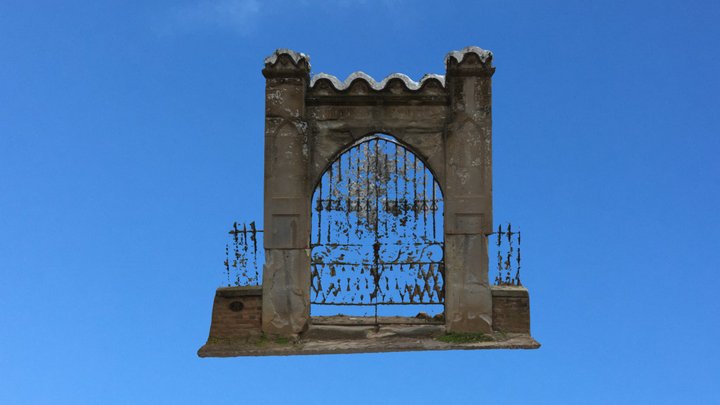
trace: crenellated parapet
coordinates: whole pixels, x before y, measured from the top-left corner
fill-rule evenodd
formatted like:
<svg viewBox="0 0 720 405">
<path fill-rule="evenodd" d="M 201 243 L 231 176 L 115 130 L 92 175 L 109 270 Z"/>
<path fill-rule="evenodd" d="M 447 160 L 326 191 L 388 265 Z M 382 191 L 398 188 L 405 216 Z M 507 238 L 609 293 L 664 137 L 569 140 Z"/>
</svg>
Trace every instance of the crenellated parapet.
<svg viewBox="0 0 720 405">
<path fill-rule="evenodd" d="M 312 76 L 310 84 L 311 90 L 316 94 L 328 94 L 332 93 L 355 94 L 365 95 L 372 92 L 397 94 L 407 92 L 417 94 L 418 92 L 437 93 L 442 92 L 445 86 L 445 76 L 437 74 L 425 74 L 418 83 L 406 75 L 401 73 L 394 73 L 386 77 L 379 82 L 367 74 L 361 71 L 357 71 L 349 75 L 344 81 L 340 81 L 337 77 L 325 73 L 321 73 Z"/>
<path fill-rule="evenodd" d="M 448 101 L 445 86 L 445 76 L 437 74 L 427 74 L 418 81 L 413 80 L 405 74 L 399 73 L 391 74 L 379 82 L 364 72 L 358 71 L 351 74 L 343 81 L 332 75 L 323 73 L 312 76 L 307 94 L 308 100 L 308 105 L 337 104 L 365 104 L 375 105 L 379 103 L 386 105 L 406 104 L 410 102 L 420 102 L 424 104 L 447 105 Z"/>
</svg>

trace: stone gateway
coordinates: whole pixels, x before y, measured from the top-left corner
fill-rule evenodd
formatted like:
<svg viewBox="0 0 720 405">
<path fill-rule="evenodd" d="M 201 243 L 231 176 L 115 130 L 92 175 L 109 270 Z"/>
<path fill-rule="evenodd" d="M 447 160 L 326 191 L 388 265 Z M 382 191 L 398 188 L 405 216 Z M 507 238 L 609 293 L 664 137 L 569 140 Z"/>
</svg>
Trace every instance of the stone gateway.
<svg viewBox="0 0 720 405">
<path fill-rule="evenodd" d="M 535 348 L 540 345 L 529 336 L 529 294 L 522 286 L 490 286 L 489 275 L 488 240 L 494 232 L 492 197 L 492 99 L 493 54 L 476 46 L 449 53 L 445 59 L 446 75 L 428 74 L 417 82 L 402 74 L 392 74 L 379 82 L 359 71 L 342 81 L 323 72 L 312 76 L 309 56 L 287 49 L 278 49 L 264 61 L 263 75 L 266 79 L 265 107 L 264 262 L 261 286 L 221 288 L 217 291 L 210 340 L 200 351 L 201 356 L 281 354 L 508 347 Z M 343 153 L 369 139 L 394 148 L 380 157 L 386 162 L 398 160 L 401 148 L 418 160 L 430 177 L 428 193 L 433 192 L 433 201 L 442 198 L 442 226 L 436 239 L 442 243 L 442 258 L 434 267 L 418 268 L 427 279 L 431 269 L 433 278 L 426 291 L 444 306 L 442 316 L 425 325 L 419 319 L 410 325 L 391 325 L 384 328 L 379 325 L 341 325 L 312 327 L 311 302 L 319 293 L 317 285 L 317 260 L 313 258 L 313 212 L 318 205 L 332 211 L 332 204 L 346 204 L 345 210 L 360 210 L 351 195 L 338 198 L 336 203 L 315 195 L 320 184 L 328 183 L 328 170 L 343 170 Z M 362 299 L 375 298 L 384 284 L 376 261 L 381 241 L 375 224 L 375 267 L 367 261 L 370 282 Z M 373 209 L 388 212 L 399 209 L 397 192 L 393 206 L 390 192 L 373 191 L 377 203 Z M 429 198 L 415 194 L 408 209 L 426 216 Z M 465 336 L 469 342 L 443 340 L 443 336 Z M 348 278 L 347 289 L 363 289 Z M 403 346 L 402 339 L 412 339 L 415 343 Z M 363 216 L 378 222 L 377 214 Z M 335 178 L 332 184 L 345 184 Z M 214 337 L 213 331 L 226 331 Z M 257 338 L 268 343 L 258 345 Z"/>
</svg>

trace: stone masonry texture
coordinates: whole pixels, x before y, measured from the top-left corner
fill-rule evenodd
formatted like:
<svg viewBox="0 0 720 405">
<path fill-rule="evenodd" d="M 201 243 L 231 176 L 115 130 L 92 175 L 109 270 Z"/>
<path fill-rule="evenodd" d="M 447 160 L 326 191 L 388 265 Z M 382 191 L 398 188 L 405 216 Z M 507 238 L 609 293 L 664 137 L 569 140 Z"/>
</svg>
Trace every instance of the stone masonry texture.
<svg viewBox="0 0 720 405">
<path fill-rule="evenodd" d="M 492 286 L 493 324 L 493 328 L 498 331 L 509 333 L 521 333 L 530 334 L 530 320 L 529 297 L 527 289 L 519 287 Z"/>
</svg>

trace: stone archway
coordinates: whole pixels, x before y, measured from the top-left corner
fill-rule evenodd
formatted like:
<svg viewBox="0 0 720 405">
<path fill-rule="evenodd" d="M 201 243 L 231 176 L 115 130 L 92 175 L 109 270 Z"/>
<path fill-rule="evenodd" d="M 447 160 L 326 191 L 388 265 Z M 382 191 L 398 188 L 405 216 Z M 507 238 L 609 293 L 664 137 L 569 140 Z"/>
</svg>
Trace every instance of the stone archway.
<svg viewBox="0 0 720 405">
<path fill-rule="evenodd" d="M 311 256 L 311 200 L 315 185 L 336 156 L 346 147 L 370 133 L 392 133 L 402 144 L 407 145 L 430 166 L 445 194 L 444 238 L 445 242 L 445 322 L 448 331 L 471 332 L 490 332 L 492 323 L 492 299 L 488 281 L 487 234 L 492 233 L 491 124 L 491 98 L 492 54 L 477 47 L 470 47 L 450 54 L 445 59 L 446 75 L 426 75 L 418 83 L 401 74 L 394 74 L 378 82 L 361 72 L 354 73 L 343 82 L 330 75 L 320 74 L 310 77 L 309 56 L 289 50 L 278 50 L 265 60 L 266 93 L 265 142 L 265 237 L 266 261 L 263 279 L 263 331 L 275 335 L 291 335 L 300 333 L 306 328 L 310 316 Z"/>
</svg>

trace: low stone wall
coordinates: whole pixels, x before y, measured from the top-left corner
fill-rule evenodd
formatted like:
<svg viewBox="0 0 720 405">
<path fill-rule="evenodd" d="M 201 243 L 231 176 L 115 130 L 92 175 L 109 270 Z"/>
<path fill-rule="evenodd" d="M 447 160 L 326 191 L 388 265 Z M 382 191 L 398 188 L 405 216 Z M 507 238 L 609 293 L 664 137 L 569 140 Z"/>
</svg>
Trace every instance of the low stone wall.
<svg viewBox="0 0 720 405">
<path fill-rule="evenodd" d="M 262 332 L 262 286 L 242 286 L 240 287 L 223 287 L 217 289 L 214 300 L 209 340 L 239 339 L 260 336 Z M 493 286 L 491 290 L 492 294 L 492 321 L 494 330 L 510 333 L 530 333 L 529 293 L 525 287 L 505 286 Z"/>
<path fill-rule="evenodd" d="M 512 333 L 530 333 L 529 293 L 527 289 L 523 287 L 509 286 L 494 286 L 491 288 L 492 294 L 492 305 L 493 309 L 492 316 L 493 329 L 497 331 Z"/>
<path fill-rule="evenodd" d="M 213 305 L 212 318 L 209 341 L 245 338 L 262 335 L 262 286 L 242 286 L 240 287 L 225 287 L 217 289 Z"/>
</svg>

